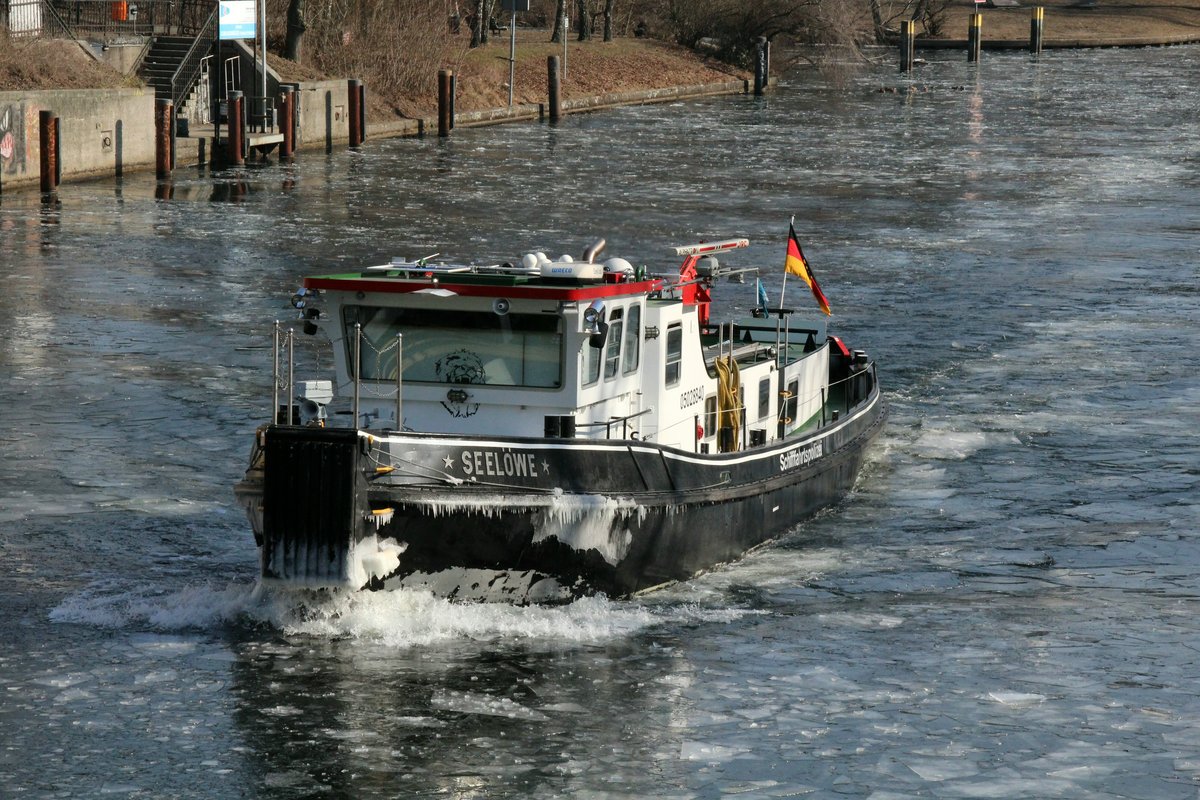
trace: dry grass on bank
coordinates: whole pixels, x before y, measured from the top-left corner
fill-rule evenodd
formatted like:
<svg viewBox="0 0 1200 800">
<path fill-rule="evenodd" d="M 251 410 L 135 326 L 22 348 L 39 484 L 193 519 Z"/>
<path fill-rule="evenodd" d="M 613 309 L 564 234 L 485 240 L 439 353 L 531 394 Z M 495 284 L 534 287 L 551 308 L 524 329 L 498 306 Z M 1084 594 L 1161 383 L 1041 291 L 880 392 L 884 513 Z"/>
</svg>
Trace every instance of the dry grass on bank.
<svg viewBox="0 0 1200 800">
<path fill-rule="evenodd" d="M 584 43 L 568 41 L 566 56 L 566 76 L 562 84 L 563 98 L 568 99 L 637 90 L 712 83 L 748 77 L 745 73 L 718 62 L 708 61 L 681 47 L 648 39 L 617 38 L 606 43 L 598 39 Z M 508 96 L 510 42 L 505 33 L 483 46 L 466 51 L 457 63 L 451 65 L 457 76 L 457 108 L 468 111 L 500 107 L 507 104 Z M 542 30 L 518 31 L 513 96 L 516 104 L 547 102 L 547 59 L 553 54 L 563 58 L 563 45 L 549 42 L 549 32 Z M 426 115 L 437 110 L 435 97 L 423 98 L 417 105 Z"/>
<path fill-rule="evenodd" d="M 0 91 L 22 90 L 115 88 L 141 85 L 139 80 L 127 77 L 112 69 L 95 61 L 74 42 L 66 40 L 41 40 L 27 41 L 10 39 L 5 32 L 0 31 Z"/>
</svg>

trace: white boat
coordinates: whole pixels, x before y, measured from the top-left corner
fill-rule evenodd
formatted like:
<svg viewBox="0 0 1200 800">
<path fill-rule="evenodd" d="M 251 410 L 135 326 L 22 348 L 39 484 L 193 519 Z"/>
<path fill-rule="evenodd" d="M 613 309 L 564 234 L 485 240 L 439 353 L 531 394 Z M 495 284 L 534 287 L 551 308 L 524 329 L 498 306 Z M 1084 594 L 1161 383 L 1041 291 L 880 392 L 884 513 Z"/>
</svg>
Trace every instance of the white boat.
<svg viewBox="0 0 1200 800">
<path fill-rule="evenodd" d="M 865 452 L 886 416 L 873 361 L 827 334 L 824 316 L 802 319 L 787 309 L 760 309 L 752 316 L 715 325 L 710 317 L 711 290 L 717 278 L 757 271 L 725 269 L 714 256 L 749 246 L 745 238 L 674 248 L 683 265 L 664 276 L 619 257 L 599 262 L 600 240 L 576 260 L 529 253 L 516 263 L 486 266 L 398 260 L 356 272 L 309 277 L 294 299 L 308 332 L 321 327 L 332 343 L 336 374 L 325 380 L 291 380 L 290 332 L 276 325 L 274 421 L 258 429 L 246 478 L 235 488 L 260 545 L 262 581 L 293 586 L 374 589 L 420 587 L 451 598 L 532 602 L 558 601 L 594 593 L 624 597 L 687 578 L 739 557 L 843 496 L 853 485 Z"/>
</svg>

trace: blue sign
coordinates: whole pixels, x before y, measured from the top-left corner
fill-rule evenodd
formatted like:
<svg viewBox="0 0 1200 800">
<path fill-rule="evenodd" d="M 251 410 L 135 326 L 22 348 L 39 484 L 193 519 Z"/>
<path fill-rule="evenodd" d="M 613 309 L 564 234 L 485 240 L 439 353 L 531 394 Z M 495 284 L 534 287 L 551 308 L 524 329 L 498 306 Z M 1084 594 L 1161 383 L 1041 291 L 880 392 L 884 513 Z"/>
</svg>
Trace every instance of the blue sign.
<svg viewBox="0 0 1200 800">
<path fill-rule="evenodd" d="M 256 5 L 255 0 L 219 0 L 218 7 L 218 36 L 219 40 L 242 39 L 254 39 L 256 35 Z"/>
</svg>

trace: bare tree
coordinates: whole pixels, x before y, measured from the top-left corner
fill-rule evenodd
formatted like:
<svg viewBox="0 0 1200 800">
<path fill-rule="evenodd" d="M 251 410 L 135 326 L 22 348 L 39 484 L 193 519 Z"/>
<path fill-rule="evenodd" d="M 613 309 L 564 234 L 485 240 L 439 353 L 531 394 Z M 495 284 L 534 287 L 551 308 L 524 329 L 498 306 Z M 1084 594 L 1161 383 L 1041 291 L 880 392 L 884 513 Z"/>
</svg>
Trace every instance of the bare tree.
<svg viewBox="0 0 1200 800">
<path fill-rule="evenodd" d="M 591 0 L 577 0 L 578 20 L 578 41 L 586 41 L 590 39 L 592 35 L 592 23 Z"/>
<path fill-rule="evenodd" d="M 603 41 L 610 42 L 613 40 L 613 23 L 615 0 L 606 0 L 604 12 L 604 22 Z"/>
<path fill-rule="evenodd" d="M 304 15 L 305 5 L 305 0 L 290 0 L 287 11 L 287 23 L 285 43 L 285 57 L 300 64 L 302 57 L 302 40 L 306 27 Z"/>
<path fill-rule="evenodd" d="M 557 0 L 555 16 L 551 41 L 557 43 L 562 42 L 566 35 L 563 24 L 567 16 L 567 4 L 568 0 Z"/>
<path fill-rule="evenodd" d="M 473 4 L 474 8 L 471 17 L 471 47 L 477 47 L 486 42 L 486 24 L 484 18 L 485 0 L 474 0 Z"/>
<path fill-rule="evenodd" d="M 869 0 L 869 6 L 871 14 L 876 44 L 884 44 L 887 39 L 886 32 L 880 0 Z"/>
</svg>

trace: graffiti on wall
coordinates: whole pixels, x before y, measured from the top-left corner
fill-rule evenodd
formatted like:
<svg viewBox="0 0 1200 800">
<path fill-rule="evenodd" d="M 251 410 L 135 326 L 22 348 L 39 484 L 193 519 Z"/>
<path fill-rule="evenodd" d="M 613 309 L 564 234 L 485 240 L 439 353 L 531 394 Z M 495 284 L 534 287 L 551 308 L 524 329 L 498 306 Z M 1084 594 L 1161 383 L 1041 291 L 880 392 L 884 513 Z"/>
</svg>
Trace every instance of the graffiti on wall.
<svg viewBox="0 0 1200 800">
<path fill-rule="evenodd" d="M 26 173 L 27 146 L 26 141 L 26 110 L 23 102 L 0 105 L 0 173 L 7 175 L 17 175 Z"/>
</svg>

